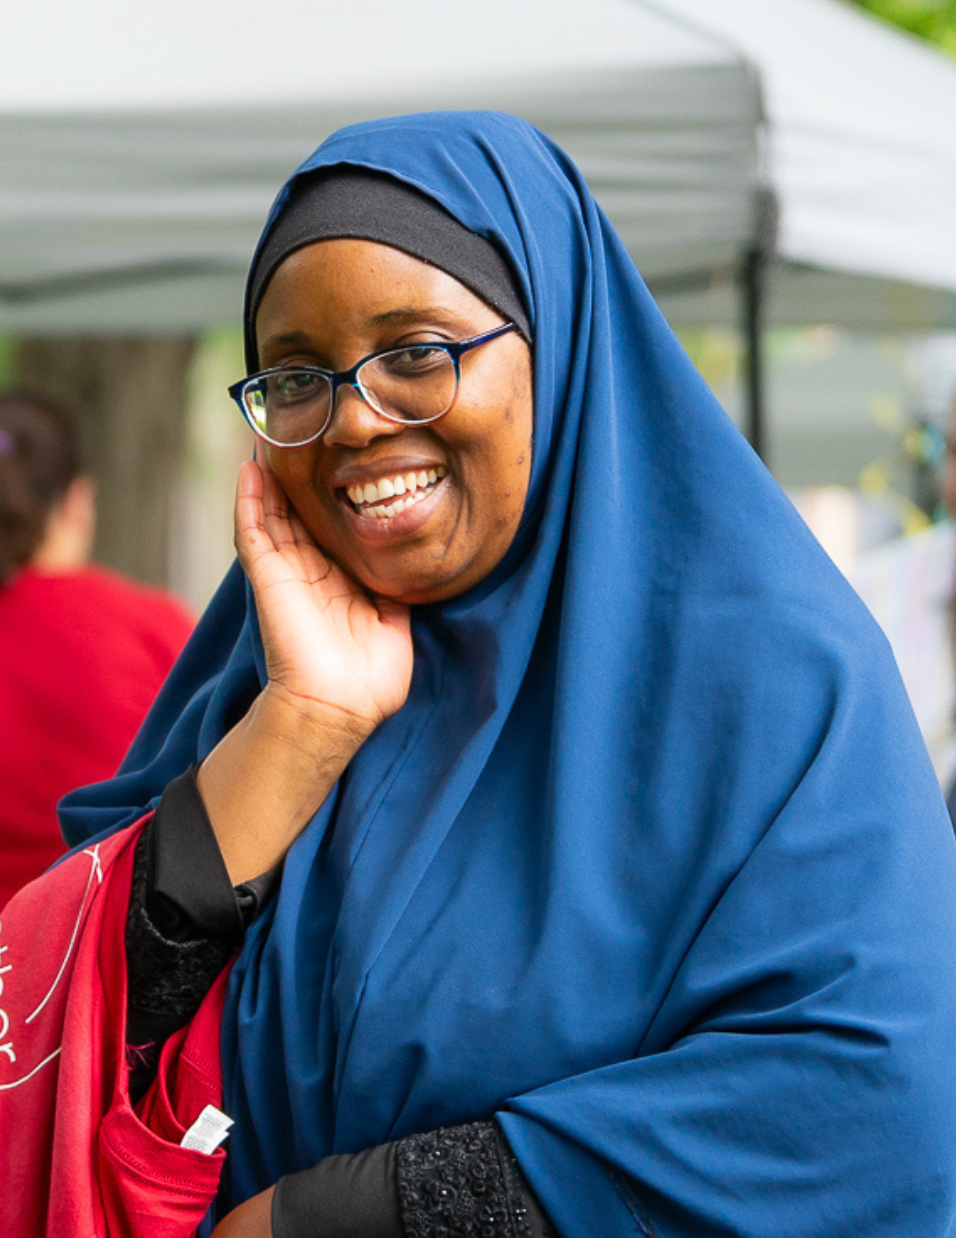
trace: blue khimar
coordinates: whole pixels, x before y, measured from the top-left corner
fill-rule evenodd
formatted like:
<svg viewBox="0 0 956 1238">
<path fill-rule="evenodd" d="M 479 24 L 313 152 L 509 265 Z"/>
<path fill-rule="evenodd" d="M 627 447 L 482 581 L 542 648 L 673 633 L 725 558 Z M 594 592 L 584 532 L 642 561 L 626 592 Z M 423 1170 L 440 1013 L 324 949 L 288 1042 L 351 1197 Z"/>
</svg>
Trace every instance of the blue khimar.
<svg viewBox="0 0 956 1238">
<path fill-rule="evenodd" d="M 490 578 L 462 597 L 414 611 L 415 671 L 409 702 L 374 733 L 287 857 L 280 893 L 251 931 L 235 969 L 222 1033 L 227 1109 L 234 1118 L 227 1189 L 234 1203 L 331 1153 L 359 1150 L 418 1131 L 495 1116 L 562 1238 L 931 1238 L 956 1232 L 956 852 L 943 802 L 885 639 L 696 374 L 575 166 L 543 134 L 505 114 L 439 113 L 354 125 L 329 138 L 295 175 L 344 162 L 378 169 L 416 186 L 508 255 L 529 309 L 534 331 L 535 435 L 531 493 L 515 545 Z M 116 779 L 69 795 L 61 811 L 71 843 L 134 820 L 190 762 L 204 758 L 265 682 L 252 594 L 234 565 L 166 685 Z"/>
</svg>

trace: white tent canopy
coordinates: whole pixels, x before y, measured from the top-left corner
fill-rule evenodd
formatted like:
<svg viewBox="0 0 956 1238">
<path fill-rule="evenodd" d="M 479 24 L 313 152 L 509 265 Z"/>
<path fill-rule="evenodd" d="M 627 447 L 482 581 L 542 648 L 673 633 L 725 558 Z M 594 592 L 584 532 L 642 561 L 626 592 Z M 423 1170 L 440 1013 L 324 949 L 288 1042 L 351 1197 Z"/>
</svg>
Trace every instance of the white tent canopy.
<svg viewBox="0 0 956 1238">
<path fill-rule="evenodd" d="M 494 106 L 522 114 L 545 129 L 572 152 L 671 316 L 684 322 L 738 319 L 736 280 L 744 255 L 765 243 L 765 188 L 779 203 L 778 268 L 771 305 L 776 319 L 922 328 L 956 325 L 956 130 L 956 65 L 833 0 L 587 0 L 486 0 L 480 5 L 420 0 L 399 7 L 387 0 L 274 0 L 267 8 L 246 0 L 165 0 L 162 6 L 128 4 L 128 0 L 39 0 L 17 8 L 0 44 L 0 332 L 177 332 L 236 321 L 245 266 L 275 188 L 329 131 L 350 120 L 435 107 Z"/>
<path fill-rule="evenodd" d="M 921 329 L 956 326 L 956 247 L 952 240 L 956 200 L 956 64 L 942 53 L 838 0 L 720 0 L 667 0 L 667 8 L 716 32 L 755 67 L 763 93 L 766 121 L 762 129 L 762 179 L 773 191 L 779 207 L 778 257 L 780 269 L 769 308 L 778 322 L 839 322 L 860 328 Z M 722 316 L 718 296 L 709 307 L 684 305 L 684 313 L 705 319 Z"/>
<path fill-rule="evenodd" d="M 479 6 L 425 0 L 399 7 L 387 0 L 277 0 L 266 9 L 245 2 L 223 7 L 217 0 L 166 0 L 160 7 L 105 0 L 82 6 L 41 0 L 18 13 L 18 34 L 0 47 L 0 331 L 163 331 L 236 321 L 244 271 L 273 194 L 291 170 L 333 129 L 352 120 L 437 107 L 495 106 L 525 115 L 565 142 L 601 189 L 626 238 L 656 272 L 707 271 L 731 261 L 749 234 L 758 102 L 749 72 L 725 49 L 655 11 L 621 0 L 487 0 Z"/>
</svg>

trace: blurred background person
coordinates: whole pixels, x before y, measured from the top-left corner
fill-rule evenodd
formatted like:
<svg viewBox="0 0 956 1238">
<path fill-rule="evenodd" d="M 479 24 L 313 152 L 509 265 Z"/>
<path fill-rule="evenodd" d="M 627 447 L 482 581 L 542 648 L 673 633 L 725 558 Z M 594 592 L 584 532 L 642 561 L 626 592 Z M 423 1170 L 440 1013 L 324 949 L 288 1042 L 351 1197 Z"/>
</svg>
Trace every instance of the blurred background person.
<svg viewBox="0 0 956 1238">
<path fill-rule="evenodd" d="M 192 627 L 192 617 L 182 604 L 160 589 L 144 586 L 89 562 L 95 527 L 95 485 L 80 469 L 77 436 L 68 411 L 46 397 L 24 390 L 0 394 L 0 908 L 24 884 L 43 872 L 65 849 L 56 820 L 55 804 L 68 790 L 112 775 Z"/>
</svg>

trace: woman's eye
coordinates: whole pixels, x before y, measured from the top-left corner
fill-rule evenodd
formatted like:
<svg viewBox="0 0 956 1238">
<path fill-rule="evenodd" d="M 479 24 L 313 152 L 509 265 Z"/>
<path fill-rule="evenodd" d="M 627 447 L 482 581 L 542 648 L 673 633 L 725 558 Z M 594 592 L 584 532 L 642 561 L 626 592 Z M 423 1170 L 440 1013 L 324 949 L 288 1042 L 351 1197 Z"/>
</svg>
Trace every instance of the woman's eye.
<svg viewBox="0 0 956 1238">
<path fill-rule="evenodd" d="M 299 371 L 293 370 L 274 375 L 272 379 L 273 389 L 277 396 L 286 400 L 292 400 L 306 398 L 316 393 L 325 380 L 320 376 L 307 371 Z"/>
<path fill-rule="evenodd" d="M 448 355 L 441 347 L 430 344 L 418 344 L 395 350 L 380 358 L 380 363 L 391 372 L 406 374 L 421 372 L 427 372 L 436 367 L 447 363 Z"/>
</svg>

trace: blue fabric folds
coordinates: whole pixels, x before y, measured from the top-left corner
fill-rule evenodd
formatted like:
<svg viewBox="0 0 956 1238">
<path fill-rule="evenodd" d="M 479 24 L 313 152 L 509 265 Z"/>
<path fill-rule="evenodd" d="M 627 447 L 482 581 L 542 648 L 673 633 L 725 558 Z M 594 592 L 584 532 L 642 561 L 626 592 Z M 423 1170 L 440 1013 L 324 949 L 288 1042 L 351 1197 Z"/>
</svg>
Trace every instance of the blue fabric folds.
<svg viewBox="0 0 956 1238">
<path fill-rule="evenodd" d="M 331 137 L 296 174 L 342 162 L 377 168 L 418 186 L 509 257 L 529 307 L 535 339 L 535 440 L 531 494 L 515 546 L 491 578 L 463 597 L 415 611 L 416 673 L 407 705 L 373 735 L 287 858 L 280 896 L 253 929 L 235 970 L 223 1035 L 233 1202 L 318 1159 L 427 1129 L 496 1115 L 561 1238 L 852 1238 L 930 1238 L 956 1232 L 956 854 L 944 805 L 884 638 L 697 376 L 574 165 L 539 132 L 507 115 L 448 113 L 399 118 L 348 128 Z M 131 820 L 245 711 L 264 674 L 251 594 L 234 567 L 168 682 L 117 778 L 67 797 L 61 819 L 72 843 Z"/>
</svg>

